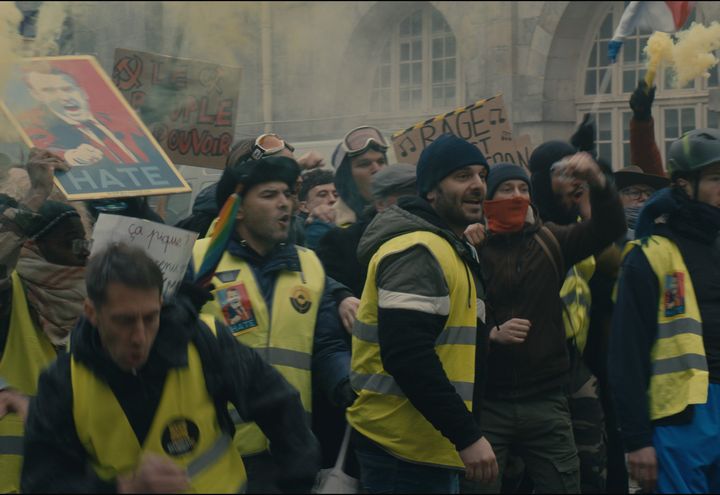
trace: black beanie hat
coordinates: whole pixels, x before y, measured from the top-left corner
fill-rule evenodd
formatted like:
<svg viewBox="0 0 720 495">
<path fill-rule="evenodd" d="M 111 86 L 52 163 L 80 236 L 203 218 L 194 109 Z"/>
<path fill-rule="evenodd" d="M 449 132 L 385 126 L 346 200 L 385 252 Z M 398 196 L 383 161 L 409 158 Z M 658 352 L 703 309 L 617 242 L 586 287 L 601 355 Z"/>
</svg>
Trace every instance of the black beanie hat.
<svg viewBox="0 0 720 495">
<path fill-rule="evenodd" d="M 253 186 L 267 182 L 278 181 L 286 183 L 293 190 L 301 169 L 294 159 L 283 156 L 271 156 L 257 160 L 246 160 L 228 167 L 224 171 L 218 183 L 216 194 L 217 204 L 221 209 L 229 197 L 234 193 L 238 184 L 243 184 L 241 194 L 247 193 Z"/>
<path fill-rule="evenodd" d="M 547 141 L 534 150 L 529 159 L 529 167 L 531 174 L 531 183 L 533 191 L 533 202 L 538 209 L 541 219 L 546 222 L 551 221 L 563 225 L 575 222 L 576 216 L 563 211 L 561 207 L 557 204 L 552 189 L 550 167 L 556 162 L 567 156 L 574 155 L 578 150 L 568 143 L 563 141 Z"/>
<path fill-rule="evenodd" d="M 40 238 L 65 219 L 71 217 L 80 217 L 79 212 L 72 206 L 68 204 L 56 201 L 46 200 L 37 212 L 42 220 L 36 224 L 35 231 L 31 233 L 30 238 L 35 239 Z"/>
<path fill-rule="evenodd" d="M 528 184 L 531 192 L 532 192 L 531 182 L 526 170 L 521 166 L 510 163 L 500 163 L 492 166 L 487 178 L 487 193 L 486 198 L 489 200 L 493 199 L 495 193 L 500 185 L 504 182 L 510 180 L 521 180 Z"/>
<path fill-rule="evenodd" d="M 452 134 L 448 133 L 440 136 L 422 151 L 417 166 L 417 187 L 420 197 L 425 198 L 428 192 L 432 190 L 437 184 L 454 171 L 470 165 L 481 165 L 485 167 L 489 174 L 490 168 L 482 152 L 474 145 Z"/>
</svg>

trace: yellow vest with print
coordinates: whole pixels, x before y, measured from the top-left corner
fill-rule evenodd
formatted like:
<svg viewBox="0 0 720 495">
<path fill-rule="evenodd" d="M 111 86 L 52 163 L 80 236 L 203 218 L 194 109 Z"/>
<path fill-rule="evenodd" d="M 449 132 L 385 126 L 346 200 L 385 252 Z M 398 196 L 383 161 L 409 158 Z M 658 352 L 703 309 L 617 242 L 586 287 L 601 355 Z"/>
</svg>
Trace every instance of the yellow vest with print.
<svg viewBox="0 0 720 495">
<path fill-rule="evenodd" d="M 271 315 L 251 268 L 245 261 L 226 252 L 218 265 L 211 283 L 215 286 L 212 299 L 200 311 L 224 323 L 233 333 L 238 341 L 256 350 L 264 359 L 281 373 L 286 380 L 298 390 L 309 421 L 312 408 L 312 392 L 311 365 L 315 326 L 325 284 L 325 272 L 317 256 L 310 250 L 296 246 L 301 266 L 301 272 L 283 270 L 278 274 L 275 284 Z M 268 450 L 268 441 L 255 422 L 245 422 L 231 406 L 230 413 L 236 425 L 235 444 L 242 455 L 256 454 Z M 211 239 L 206 238 L 196 241 L 193 251 L 194 266 L 199 267 Z"/>
<path fill-rule="evenodd" d="M 573 266 L 569 271 L 561 288 L 560 295 L 565 307 L 563 318 L 567 339 L 574 339 L 578 350 L 583 353 L 586 345 L 590 323 L 590 311 L 592 300 L 589 282 L 595 272 L 596 261 L 594 256 L 590 256 Z"/>
<path fill-rule="evenodd" d="M 236 493 L 245 488 L 247 479 L 243 462 L 229 435 L 221 430 L 214 403 L 207 390 L 200 355 L 192 342 L 188 347 L 188 367 L 169 370 L 161 399 L 144 443 L 140 444 L 112 390 L 88 368 L 71 357 L 71 375 L 73 394 L 73 416 L 78 436 L 88 455 L 95 471 L 103 480 L 111 480 L 120 475 L 135 471 L 144 453 L 154 453 L 169 458 L 187 470 L 190 480 L 189 493 Z"/>
<path fill-rule="evenodd" d="M 701 317 L 691 278 L 680 251 L 674 242 L 663 236 L 652 236 L 648 238 L 631 242 L 633 247 L 640 246 L 656 276 L 659 284 L 658 318 L 657 337 L 651 351 L 652 369 L 649 388 L 650 418 L 656 420 L 679 413 L 689 405 L 707 403 L 709 376 L 703 340 Z"/>
<path fill-rule="evenodd" d="M 37 383 L 41 372 L 55 360 L 56 352 L 48 338 L 34 323 L 29 312 L 28 303 L 22 283 L 16 271 L 11 274 L 12 286 L 12 304 L 6 343 L 0 363 L 0 376 L 7 384 L 25 395 L 35 395 L 37 391 Z M 0 419 L 0 493 L 19 492 L 24 430 L 23 421 L 17 414 L 11 413 Z"/>
<path fill-rule="evenodd" d="M 358 396 L 354 404 L 347 409 L 347 420 L 357 431 L 378 444 L 393 455 L 410 462 L 454 468 L 463 468 L 463 464 L 453 444 L 431 425 L 405 396 L 393 378 L 383 368 L 378 341 L 378 289 L 375 284 L 377 267 L 386 256 L 402 252 L 416 245 L 425 246 L 438 261 L 445 276 L 449 291 L 450 307 L 447 322 L 435 344 L 435 350 L 448 378 L 468 409 L 472 410 L 473 391 L 475 376 L 475 352 L 477 332 L 478 303 L 476 299 L 476 289 L 466 264 L 446 240 L 431 232 L 419 231 L 398 236 L 382 245 L 370 261 L 367 278 L 353 331 L 351 369 L 351 383 Z M 412 340 L 412 329 L 408 327 L 408 338 Z"/>
</svg>

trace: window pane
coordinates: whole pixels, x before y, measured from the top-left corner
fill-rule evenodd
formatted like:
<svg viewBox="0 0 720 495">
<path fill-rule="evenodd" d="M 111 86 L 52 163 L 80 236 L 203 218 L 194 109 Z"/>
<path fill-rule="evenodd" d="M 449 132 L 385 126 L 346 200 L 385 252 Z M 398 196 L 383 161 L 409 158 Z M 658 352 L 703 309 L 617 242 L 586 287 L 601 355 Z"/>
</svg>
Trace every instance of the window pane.
<svg viewBox="0 0 720 495">
<path fill-rule="evenodd" d="M 456 47 L 455 38 L 451 36 L 445 38 L 445 55 L 449 57 L 451 56 L 454 57 L 455 55 Z"/>
<path fill-rule="evenodd" d="M 673 139 L 679 137 L 678 115 L 678 111 L 675 109 L 665 109 L 665 137 L 669 139 Z"/>
<path fill-rule="evenodd" d="M 399 31 L 400 36 L 406 36 L 410 34 L 410 17 L 406 17 L 400 24 Z"/>
<path fill-rule="evenodd" d="M 630 133 L 629 129 L 630 121 L 632 117 L 632 112 L 622 112 L 622 136 L 623 141 L 629 141 L 630 137 Z"/>
<path fill-rule="evenodd" d="M 610 143 L 601 143 L 598 147 L 598 153 L 600 157 L 604 158 L 609 161 L 612 157 L 612 144 Z"/>
<path fill-rule="evenodd" d="M 388 39 L 388 41 L 385 45 L 381 53 L 380 61 L 383 63 L 390 63 L 391 61 L 390 45 L 390 41 Z"/>
<path fill-rule="evenodd" d="M 629 93 L 633 92 L 636 86 L 637 82 L 636 78 L 637 72 L 633 69 L 631 70 L 627 70 L 623 71 L 623 93 Z"/>
<path fill-rule="evenodd" d="M 391 67 L 388 65 L 386 65 L 381 67 L 381 78 L 380 83 L 383 88 L 385 88 L 390 87 L 391 81 Z"/>
<path fill-rule="evenodd" d="M 606 85 L 604 89 L 603 94 L 612 94 L 612 82 L 611 73 L 610 69 L 604 69 L 598 71 L 598 86 L 599 84 L 598 92 L 603 90 L 602 86 L 603 84 L 603 78 L 607 76 L 609 80 L 605 81 Z"/>
<path fill-rule="evenodd" d="M 445 29 L 445 20 L 439 12 L 433 10 L 432 15 L 432 20 L 431 24 L 433 33 L 443 32 Z"/>
<path fill-rule="evenodd" d="M 422 100 L 422 93 L 421 89 L 414 89 L 412 93 L 412 99 L 413 107 L 417 107 L 421 104 Z"/>
<path fill-rule="evenodd" d="M 600 30 L 600 38 L 607 39 L 611 39 L 613 34 L 613 28 L 612 13 L 609 13 L 604 20 Z"/>
<path fill-rule="evenodd" d="M 444 56 L 443 43 L 444 39 L 442 38 L 437 38 L 432 40 L 432 57 L 435 58 L 441 58 Z"/>
<path fill-rule="evenodd" d="M 610 112 L 602 112 L 598 114 L 599 118 L 598 123 L 598 141 L 609 141 L 612 139 L 611 120 L 611 116 Z"/>
<path fill-rule="evenodd" d="M 596 75 L 596 70 L 586 70 L 585 95 L 592 95 L 596 94 L 597 90 Z"/>
<path fill-rule="evenodd" d="M 717 67 L 714 67 L 709 70 L 710 74 L 710 78 L 707 81 L 707 86 L 710 87 L 717 87 L 719 83 L 718 72 L 720 69 L 720 67 L 715 66 Z M 716 51 L 715 55 L 717 59 L 718 54 Z"/>
<path fill-rule="evenodd" d="M 622 47 L 623 55 L 623 61 L 626 63 L 638 63 L 637 54 L 637 45 L 638 43 L 636 38 L 630 38 L 625 40 Z"/>
<path fill-rule="evenodd" d="M 422 58 L 422 42 L 421 40 L 417 40 L 412 42 L 412 60 L 421 60 Z"/>
<path fill-rule="evenodd" d="M 443 102 L 444 94 L 443 87 L 441 86 L 433 86 L 432 90 L 433 104 L 435 106 L 441 106 Z"/>
<path fill-rule="evenodd" d="M 416 63 L 412 64 L 412 82 L 415 86 L 422 83 L 422 64 L 420 63 Z"/>
<path fill-rule="evenodd" d="M 406 61 L 410 60 L 410 47 L 409 43 L 401 43 L 400 46 L 400 61 Z"/>
<path fill-rule="evenodd" d="M 402 64 L 400 67 L 400 84 L 402 85 L 406 85 L 410 83 L 410 69 L 409 64 Z"/>
<path fill-rule="evenodd" d="M 695 108 L 683 108 L 681 111 L 682 134 L 691 130 L 695 128 Z"/>
<path fill-rule="evenodd" d="M 445 62 L 445 81 L 454 81 L 456 78 L 456 68 L 454 59 L 450 59 Z"/>
<path fill-rule="evenodd" d="M 617 168 L 619 168 L 631 165 L 630 151 L 630 147 L 629 143 L 623 143 L 623 163 L 619 165 L 622 166 Z"/>
<path fill-rule="evenodd" d="M 597 59 L 597 43 L 593 43 L 593 45 L 589 59 L 588 64 L 589 67 L 596 67 L 598 62 Z"/>
<path fill-rule="evenodd" d="M 447 104 L 453 104 L 455 103 L 456 93 L 456 87 L 453 85 L 447 85 L 445 88 L 445 95 Z"/>
<path fill-rule="evenodd" d="M 422 32 L 422 15 L 421 11 L 417 11 L 412 17 L 412 26 L 411 31 L 412 35 L 420 35 Z"/>
<path fill-rule="evenodd" d="M 399 94 L 400 106 L 401 109 L 407 109 L 409 106 L 410 97 L 410 93 L 409 90 L 405 89 L 401 89 Z"/>
<path fill-rule="evenodd" d="M 443 61 L 432 61 L 432 83 L 443 82 Z"/>
<path fill-rule="evenodd" d="M 608 42 L 603 41 L 598 44 L 599 66 L 606 66 L 610 63 L 608 55 Z"/>
</svg>

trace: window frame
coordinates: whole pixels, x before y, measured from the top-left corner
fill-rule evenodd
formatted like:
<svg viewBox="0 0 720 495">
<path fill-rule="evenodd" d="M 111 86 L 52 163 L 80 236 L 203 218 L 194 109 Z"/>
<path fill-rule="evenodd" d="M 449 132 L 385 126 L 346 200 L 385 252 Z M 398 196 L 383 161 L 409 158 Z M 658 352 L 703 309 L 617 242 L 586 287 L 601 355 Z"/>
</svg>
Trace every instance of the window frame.
<svg viewBox="0 0 720 495">
<path fill-rule="evenodd" d="M 463 104 L 465 87 L 462 66 L 457 37 L 444 15 L 432 5 L 426 4 L 409 12 L 393 24 L 386 40 L 378 46 L 376 58 L 377 62 L 373 65 L 370 90 L 369 113 L 377 117 L 383 117 L 391 114 L 402 117 L 420 115 L 435 114 L 459 107 Z M 404 21 L 417 13 L 421 12 L 421 38 L 422 42 L 421 53 L 421 105 L 401 109 L 400 92 L 400 55 L 401 45 L 400 26 Z M 444 88 L 446 83 L 432 83 L 432 68 L 433 64 L 432 47 L 434 39 L 441 36 L 432 32 L 433 13 L 442 17 L 449 29 L 445 32 L 443 37 L 450 35 L 454 38 L 455 52 L 454 58 L 455 64 L 455 95 L 454 102 L 440 106 L 433 106 L 433 88 L 441 84 Z M 388 108 L 382 108 L 382 104 L 378 106 L 375 99 L 375 93 L 388 88 L 375 86 L 378 71 L 380 66 L 387 63 L 381 62 L 381 55 L 387 44 L 390 48 L 390 98 Z M 437 60 L 445 61 L 449 58 L 444 56 Z"/>
</svg>

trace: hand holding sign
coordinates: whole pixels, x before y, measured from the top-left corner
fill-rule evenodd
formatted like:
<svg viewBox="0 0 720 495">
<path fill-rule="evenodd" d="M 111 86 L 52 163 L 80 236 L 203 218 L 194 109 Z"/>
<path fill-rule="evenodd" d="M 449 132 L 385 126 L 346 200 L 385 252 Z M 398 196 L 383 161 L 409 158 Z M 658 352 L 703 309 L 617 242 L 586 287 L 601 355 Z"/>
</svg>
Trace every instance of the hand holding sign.
<svg viewBox="0 0 720 495">
<path fill-rule="evenodd" d="M 78 166 L 93 165 L 100 162 L 104 156 L 102 151 L 91 145 L 87 144 L 82 144 L 76 148 L 65 151 L 65 160 L 71 165 Z"/>
</svg>

